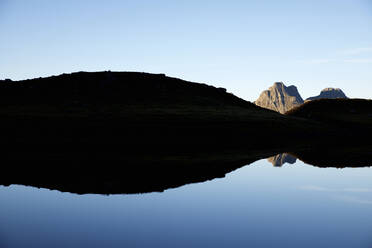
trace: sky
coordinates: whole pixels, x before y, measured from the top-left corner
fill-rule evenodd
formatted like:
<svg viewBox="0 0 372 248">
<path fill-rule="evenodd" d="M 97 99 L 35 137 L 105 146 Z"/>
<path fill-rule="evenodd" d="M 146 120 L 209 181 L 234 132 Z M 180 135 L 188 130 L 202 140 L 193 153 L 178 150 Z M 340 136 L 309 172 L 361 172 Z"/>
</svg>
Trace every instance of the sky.
<svg viewBox="0 0 372 248">
<path fill-rule="evenodd" d="M 317 95 L 325 87 L 339 87 L 351 98 L 372 98 L 372 0 L 314 0 L 310 1 L 270 0 L 265 1 L 231 0 L 227 1 L 211 0 L 104 0 L 65 0 L 61 1 L 39 0 L 0 0 L 0 79 L 8 78 L 15 80 L 55 75 L 79 71 L 136 71 L 156 73 L 164 73 L 169 76 L 226 88 L 230 92 L 246 100 L 253 101 L 266 89 L 279 80 L 287 85 L 296 85 L 303 98 Z"/>
</svg>

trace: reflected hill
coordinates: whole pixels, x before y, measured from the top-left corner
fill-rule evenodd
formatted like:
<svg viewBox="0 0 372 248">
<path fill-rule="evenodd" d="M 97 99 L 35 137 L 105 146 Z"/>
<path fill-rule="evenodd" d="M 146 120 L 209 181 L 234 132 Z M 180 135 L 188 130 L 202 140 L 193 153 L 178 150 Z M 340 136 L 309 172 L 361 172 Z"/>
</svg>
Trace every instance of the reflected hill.
<svg viewBox="0 0 372 248">
<path fill-rule="evenodd" d="M 8 165 L 8 170 L 3 171 L 0 175 L 0 185 L 18 184 L 80 194 L 128 194 L 158 192 L 192 183 L 198 183 L 224 177 L 228 173 L 261 159 L 269 157 L 274 166 L 282 166 L 285 162 L 293 163 L 297 158 L 310 165 L 322 168 L 328 167 L 337 168 L 354 168 L 372 166 L 372 147 L 345 147 L 328 149 L 324 147 L 315 149 L 306 148 L 298 151 L 275 156 L 279 151 L 274 149 L 249 151 L 245 150 L 233 150 L 221 152 L 169 154 L 171 153 L 142 154 L 128 153 L 125 160 L 117 161 L 112 160 L 58 161 L 37 161 L 37 166 L 31 165 L 28 160 L 21 164 Z"/>
<path fill-rule="evenodd" d="M 372 146 L 358 147 L 356 144 L 355 146 L 345 147 L 316 148 L 300 150 L 301 151 L 291 152 L 290 154 L 295 157 L 307 164 L 318 167 L 324 168 L 328 167 L 337 168 L 349 168 L 368 167 L 372 166 Z"/>
<path fill-rule="evenodd" d="M 70 161 L 62 159 L 58 161 L 39 161 L 35 160 L 32 164 L 26 160 L 19 164 L 8 164 L 7 169 L 0 174 L 0 184 L 5 185 L 18 184 L 80 194 L 86 194 L 90 193 L 99 194 L 126 194 L 156 192 L 161 192 L 167 189 L 179 187 L 187 184 L 194 183 L 203 182 L 217 178 L 223 178 L 226 174 L 244 166 L 277 153 L 279 150 L 260 151 L 258 150 L 251 152 L 243 150 L 240 151 L 234 150 L 233 151 L 198 153 L 163 153 L 160 151 L 152 154 L 148 153 L 139 153 L 139 151 L 132 151 L 126 154 L 126 159 L 120 160 L 92 160 Z"/>
</svg>

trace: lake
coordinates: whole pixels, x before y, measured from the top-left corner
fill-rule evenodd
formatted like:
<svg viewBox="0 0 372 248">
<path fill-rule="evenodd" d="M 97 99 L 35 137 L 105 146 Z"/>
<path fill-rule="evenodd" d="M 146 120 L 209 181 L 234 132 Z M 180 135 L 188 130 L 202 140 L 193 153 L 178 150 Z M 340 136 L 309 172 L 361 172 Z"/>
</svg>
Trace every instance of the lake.
<svg viewBox="0 0 372 248">
<path fill-rule="evenodd" d="M 190 184 L 156 193 L 107 195 L 91 194 L 81 195 L 18 185 L 0 186 L 0 247 L 10 248 L 15 247 L 169 247 L 333 247 L 372 247 L 372 168 L 320 168 L 305 164 L 299 160 L 274 166 L 267 159 L 263 159 L 229 173 L 224 177 L 200 183 Z"/>
</svg>

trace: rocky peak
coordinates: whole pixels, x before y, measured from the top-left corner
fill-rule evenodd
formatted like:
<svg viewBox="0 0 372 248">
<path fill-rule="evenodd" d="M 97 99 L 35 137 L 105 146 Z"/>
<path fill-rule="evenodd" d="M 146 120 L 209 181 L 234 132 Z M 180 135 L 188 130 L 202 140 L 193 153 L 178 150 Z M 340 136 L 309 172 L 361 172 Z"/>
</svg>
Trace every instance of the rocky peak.
<svg viewBox="0 0 372 248">
<path fill-rule="evenodd" d="M 259 106 L 265 108 L 270 109 L 282 113 L 284 113 L 296 106 L 300 105 L 304 102 L 297 89 L 296 86 L 292 85 L 287 87 L 283 82 L 277 82 L 267 90 L 263 91 L 258 99 L 254 103 Z"/>
<path fill-rule="evenodd" d="M 322 90 L 318 96 L 310 97 L 305 100 L 307 101 L 321 99 L 325 98 L 332 99 L 340 98 L 344 98 L 346 99 L 347 97 L 341 89 L 337 88 L 326 88 Z"/>
</svg>

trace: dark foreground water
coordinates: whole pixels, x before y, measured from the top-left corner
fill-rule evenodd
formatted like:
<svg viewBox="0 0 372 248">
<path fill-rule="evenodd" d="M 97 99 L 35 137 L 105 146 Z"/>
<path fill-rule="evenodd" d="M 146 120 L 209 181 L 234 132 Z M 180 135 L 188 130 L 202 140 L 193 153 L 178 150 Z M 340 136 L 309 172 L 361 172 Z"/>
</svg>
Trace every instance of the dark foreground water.
<svg viewBox="0 0 372 248">
<path fill-rule="evenodd" d="M 153 193 L 137 195 L 79 195 L 15 185 L 8 187 L 0 186 L 0 247 L 164 247 L 328 247 L 372 247 L 372 168 L 350 168 L 342 169 L 313 167 L 298 161 L 294 164 L 286 164 L 281 167 L 274 167 L 266 160 L 261 160 L 228 174 L 225 178 L 197 184 L 193 184 L 159 193 Z"/>
</svg>

